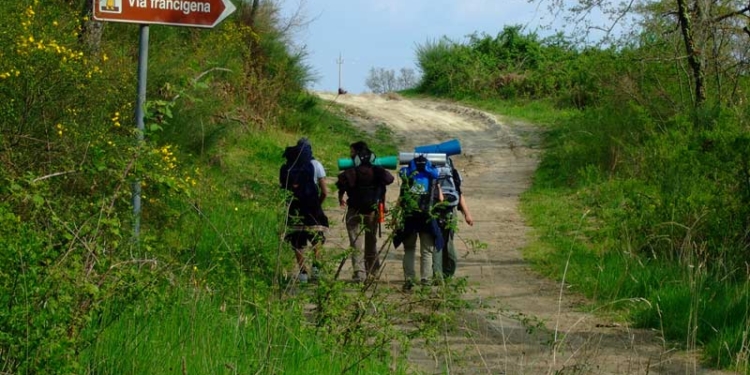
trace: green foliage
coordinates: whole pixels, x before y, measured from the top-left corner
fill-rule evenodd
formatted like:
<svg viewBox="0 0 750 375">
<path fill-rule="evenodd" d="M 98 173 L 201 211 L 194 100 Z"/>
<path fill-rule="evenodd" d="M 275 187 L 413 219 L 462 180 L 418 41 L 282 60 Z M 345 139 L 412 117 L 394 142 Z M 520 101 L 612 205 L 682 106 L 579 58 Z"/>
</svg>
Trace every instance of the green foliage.
<svg viewBox="0 0 750 375">
<path fill-rule="evenodd" d="M 600 104 L 564 121 L 547 133 L 548 148 L 536 174 L 535 186 L 524 198 L 524 209 L 541 232 L 541 252 L 531 253 L 545 273 L 559 277 L 567 264 L 566 282 L 576 286 L 599 302 L 645 300 L 647 304 L 615 303 L 633 312 L 633 318 L 640 325 L 661 330 L 667 338 L 692 348 L 706 347 L 706 362 L 724 367 L 746 363 L 747 353 L 742 347 L 744 340 L 739 332 L 747 332 L 746 296 L 745 289 L 747 253 L 746 122 L 738 110 L 708 108 L 680 113 L 672 108 L 666 111 L 658 100 L 648 103 L 637 98 L 624 102 L 617 95 L 600 100 Z M 577 229 L 570 226 L 576 217 L 585 218 Z"/>
<path fill-rule="evenodd" d="M 90 366 L 87 371 L 96 374 L 148 374 L 169 372 L 212 374 L 258 373 L 278 374 L 342 373 L 354 362 L 347 352 L 331 351 L 327 337 L 319 334 L 314 327 L 306 323 L 303 305 L 293 300 L 277 304 L 263 304 L 253 300 L 221 300 L 197 291 L 179 292 L 170 298 L 170 303 L 158 310 L 148 313 L 135 309 L 103 329 L 102 338 L 84 354 Z M 361 365 L 369 373 L 392 373 L 385 357 L 364 357 Z"/>
<path fill-rule="evenodd" d="M 508 100 L 550 98 L 565 108 L 582 108 L 598 104 L 599 96 L 608 89 L 608 74 L 621 69 L 623 63 L 614 51 L 591 48 L 580 50 L 560 34 L 543 39 L 534 33 L 523 33 L 522 26 L 507 26 L 496 36 L 472 34 L 466 43 L 461 43 L 444 38 L 419 45 L 417 49 L 417 62 L 423 74 L 417 92 L 460 99 L 480 99 L 500 98 Z"/>
</svg>

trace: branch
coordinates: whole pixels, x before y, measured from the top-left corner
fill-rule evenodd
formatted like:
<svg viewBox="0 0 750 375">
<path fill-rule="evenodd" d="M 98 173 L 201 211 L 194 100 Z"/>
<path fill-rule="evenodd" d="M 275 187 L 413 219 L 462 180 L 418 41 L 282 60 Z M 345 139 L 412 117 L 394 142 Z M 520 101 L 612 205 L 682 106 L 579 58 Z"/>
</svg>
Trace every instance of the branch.
<svg viewBox="0 0 750 375">
<path fill-rule="evenodd" d="M 232 72 L 232 70 L 225 68 L 215 67 L 203 72 L 194 78 L 193 77 L 192 83 L 194 84 L 198 82 L 202 77 L 209 73 L 213 71 L 219 71 Z"/>
<path fill-rule="evenodd" d="M 739 10 L 722 15 L 717 17 L 713 19 L 713 22 L 719 22 L 724 20 L 735 16 L 742 15 L 750 11 L 750 3 L 749 5 Z"/>
<path fill-rule="evenodd" d="M 69 170 L 71 171 L 66 171 L 53 173 L 45 176 L 39 177 L 33 180 L 32 181 L 32 182 L 36 182 L 44 180 L 50 178 L 58 176 L 77 172 L 74 170 Z"/>
</svg>

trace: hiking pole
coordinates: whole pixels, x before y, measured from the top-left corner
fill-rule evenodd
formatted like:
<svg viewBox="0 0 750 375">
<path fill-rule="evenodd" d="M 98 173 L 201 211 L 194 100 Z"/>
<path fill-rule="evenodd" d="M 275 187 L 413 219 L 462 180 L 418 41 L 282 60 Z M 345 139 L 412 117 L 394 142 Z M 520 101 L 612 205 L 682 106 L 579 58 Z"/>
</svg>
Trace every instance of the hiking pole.
<svg viewBox="0 0 750 375">
<path fill-rule="evenodd" d="M 378 211 L 379 215 L 378 222 L 378 238 L 382 237 L 382 224 L 385 220 L 385 210 L 384 203 L 385 202 L 381 201 L 378 204 Z"/>
</svg>

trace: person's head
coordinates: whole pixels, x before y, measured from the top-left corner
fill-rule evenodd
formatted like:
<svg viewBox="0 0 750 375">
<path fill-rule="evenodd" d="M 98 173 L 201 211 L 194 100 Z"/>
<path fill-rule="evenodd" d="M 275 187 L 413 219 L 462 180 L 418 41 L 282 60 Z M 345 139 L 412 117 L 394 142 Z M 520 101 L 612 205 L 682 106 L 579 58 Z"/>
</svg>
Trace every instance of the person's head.
<svg viewBox="0 0 750 375">
<path fill-rule="evenodd" d="M 428 160 L 424 155 L 418 155 L 414 160 L 415 166 L 418 171 L 423 172 L 427 169 L 426 168 Z"/>
<path fill-rule="evenodd" d="M 355 142 L 350 145 L 350 156 L 352 157 L 366 153 L 370 152 L 368 145 L 363 141 L 357 141 L 359 142 Z"/>
<path fill-rule="evenodd" d="M 374 156 L 372 152 L 364 141 L 359 141 L 351 144 L 350 147 L 350 155 L 355 165 L 368 164 L 373 163 Z"/>
<path fill-rule="evenodd" d="M 297 145 L 299 147 L 310 147 L 311 149 L 311 144 L 308 138 L 306 137 L 302 137 L 298 140 Z"/>
</svg>

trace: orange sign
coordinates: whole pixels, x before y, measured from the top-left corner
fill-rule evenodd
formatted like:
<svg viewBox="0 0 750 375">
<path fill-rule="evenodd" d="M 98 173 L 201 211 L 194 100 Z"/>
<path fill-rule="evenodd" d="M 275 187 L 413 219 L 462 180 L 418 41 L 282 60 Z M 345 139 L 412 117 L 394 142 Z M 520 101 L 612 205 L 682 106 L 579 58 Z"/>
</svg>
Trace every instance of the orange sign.
<svg viewBox="0 0 750 375">
<path fill-rule="evenodd" d="M 230 0 L 92 0 L 94 4 L 94 11 L 93 18 L 98 21 L 108 21 L 147 24 L 157 24 L 179 26 L 186 26 L 210 28 L 214 27 L 237 9 Z"/>
</svg>

